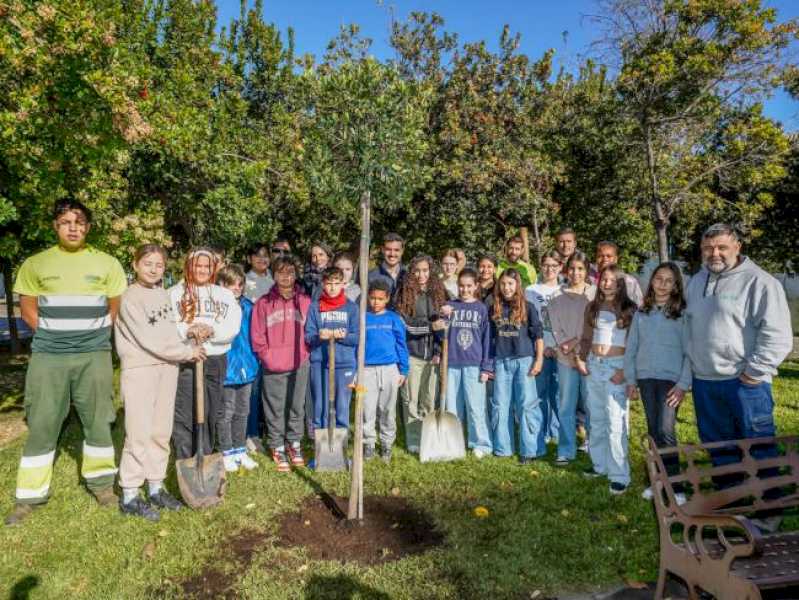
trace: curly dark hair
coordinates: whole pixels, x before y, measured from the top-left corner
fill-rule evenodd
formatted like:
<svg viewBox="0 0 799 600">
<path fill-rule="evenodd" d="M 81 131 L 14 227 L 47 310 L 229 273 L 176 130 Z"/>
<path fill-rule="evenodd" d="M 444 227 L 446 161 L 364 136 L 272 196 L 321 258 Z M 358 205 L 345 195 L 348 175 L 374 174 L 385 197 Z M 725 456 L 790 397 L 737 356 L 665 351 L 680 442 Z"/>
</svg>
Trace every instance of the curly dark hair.
<svg viewBox="0 0 799 600">
<path fill-rule="evenodd" d="M 422 289 L 413 273 L 420 263 L 425 262 L 429 265 L 430 274 L 426 289 L 431 299 L 435 312 L 439 311 L 447 300 L 447 294 L 439 275 L 439 269 L 437 264 L 429 255 L 420 255 L 413 258 L 409 265 L 407 274 L 404 278 L 397 295 L 396 307 L 401 316 L 410 317 L 415 316 L 415 310 L 416 300 Z"/>
</svg>

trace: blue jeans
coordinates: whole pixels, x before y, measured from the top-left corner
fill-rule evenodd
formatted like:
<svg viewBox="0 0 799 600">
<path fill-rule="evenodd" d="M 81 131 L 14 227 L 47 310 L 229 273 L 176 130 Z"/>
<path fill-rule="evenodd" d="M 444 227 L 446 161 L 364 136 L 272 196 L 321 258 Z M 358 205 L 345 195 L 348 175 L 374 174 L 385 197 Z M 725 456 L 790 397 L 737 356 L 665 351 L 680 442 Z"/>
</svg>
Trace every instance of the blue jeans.
<svg viewBox="0 0 799 600">
<path fill-rule="evenodd" d="M 467 424 L 467 444 L 470 449 L 491 453 L 492 446 L 488 423 L 488 410 L 486 398 L 486 385 L 480 382 L 480 366 L 467 366 L 465 367 L 448 367 L 447 375 L 448 379 L 447 384 L 446 410 L 457 415 L 461 422 Z"/>
<path fill-rule="evenodd" d="M 543 367 L 541 372 L 536 378 L 536 389 L 541 400 L 542 422 L 542 428 L 545 438 L 557 440 L 559 436 L 558 400 L 559 396 L 558 371 L 557 357 L 545 357 L 543 360 Z"/>
<path fill-rule="evenodd" d="M 699 436 L 703 443 L 740 439 L 776 436 L 776 431 L 773 414 L 773 401 L 771 384 L 765 382 L 752 386 L 743 383 L 737 378 L 718 381 L 704 380 L 693 378 L 693 396 Z M 712 462 L 717 466 L 741 461 L 740 453 L 732 446 L 730 449 L 718 449 L 711 452 Z M 752 448 L 752 455 L 756 458 L 776 456 L 776 450 L 772 445 Z"/>
<path fill-rule="evenodd" d="M 576 438 L 576 414 L 579 398 L 585 398 L 587 391 L 585 378 L 575 369 L 558 361 L 559 402 L 558 409 L 559 424 L 558 435 L 558 456 L 571 460 L 575 458 L 577 449 Z"/>
<path fill-rule="evenodd" d="M 589 451 L 595 471 L 608 476 L 609 481 L 626 485 L 630 483 L 629 450 L 629 409 L 624 382 L 617 384 L 610 382 L 616 371 L 624 368 L 624 357 L 598 357 L 591 354 L 588 360 L 589 375 L 587 377 L 588 394 L 586 403 L 590 417 L 589 444 Z"/>
<path fill-rule="evenodd" d="M 495 380 L 493 388 L 493 396 L 490 400 L 494 453 L 499 456 L 509 456 L 514 453 L 515 441 L 515 424 L 519 424 L 519 452 L 521 457 L 537 457 L 546 453 L 545 433 L 542 424 L 541 402 L 537 394 L 535 378 L 528 375 L 533 362 L 533 357 L 516 358 L 501 359 L 495 360 Z"/>
<path fill-rule="evenodd" d="M 313 400 L 313 423 L 314 429 L 327 427 L 328 423 L 329 402 L 328 391 L 328 372 L 327 365 L 320 362 L 311 364 L 310 374 L 311 392 Z M 356 373 L 355 368 L 336 368 L 335 373 L 335 394 L 336 428 L 349 428 L 350 402 L 352 390 L 349 386 L 354 380 Z"/>
</svg>

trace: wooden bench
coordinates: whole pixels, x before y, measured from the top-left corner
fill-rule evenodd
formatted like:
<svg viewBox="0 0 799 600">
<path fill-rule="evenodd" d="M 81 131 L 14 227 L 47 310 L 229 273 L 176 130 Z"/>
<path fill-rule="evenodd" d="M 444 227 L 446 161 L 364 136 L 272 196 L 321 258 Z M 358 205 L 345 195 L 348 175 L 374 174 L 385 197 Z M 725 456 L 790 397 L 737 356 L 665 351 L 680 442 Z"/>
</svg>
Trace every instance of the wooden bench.
<svg viewBox="0 0 799 600">
<path fill-rule="evenodd" d="M 687 444 L 669 448 L 657 448 L 653 439 L 649 436 L 647 447 L 647 468 L 652 488 L 660 535 L 660 566 L 655 598 L 663 598 L 667 575 L 677 576 L 687 588 L 690 600 L 711 595 L 719 600 L 754 600 L 799 585 L 799 532 L 762 533 L 748 515 L 758 511 L 799 507 L 799 436 L 741 440 L 709 444 Z M 729 464 L 714 466 L 710 452 L 732 451 L 738 460 Z M 679 457 L 679 473 L 667 474 L 663 457 Z M 675 497 L 675 485 L 688 499 L 680 506 Z"/>
</svg>

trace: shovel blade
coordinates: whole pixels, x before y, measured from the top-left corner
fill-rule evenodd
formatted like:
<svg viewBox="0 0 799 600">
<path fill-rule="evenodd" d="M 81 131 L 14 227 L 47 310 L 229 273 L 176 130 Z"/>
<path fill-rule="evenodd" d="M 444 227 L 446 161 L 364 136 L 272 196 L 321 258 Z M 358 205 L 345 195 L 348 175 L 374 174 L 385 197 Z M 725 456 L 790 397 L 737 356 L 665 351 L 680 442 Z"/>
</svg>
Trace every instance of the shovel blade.
<svg viewBox="0 0 799 600">
<path fill-rule="evenodd" d="M 436 411 L 427 415 L 423 420 L 419 452 L 420 462 L 437 462 L 457 460 L 465 457 L 465 443 L 462 425 L 457 416 L 446 411 Z"/>
<path fill-rule="evenodd" d="M 195 456 L 185 459 L 177 460 L 175 464 L 179 488 L 182 496 L 187 505 L 193 508 L 198 509 L 214 506 L 222 501 L 226 488 L 226 474 L 222 454 L 215 453 L 199 457 Z"/>
<path fill-rule="evenodd" d="M 346 450 L 349 430 L 345 428 L 335 428 L 333 431 L 333 436 L 331 440 L 327 429 L 316 429 L 314 433 L 315 437 L 315 469 L 318 471 L 342 471 L 348 469 L 346 454 Z"/>
</svg>

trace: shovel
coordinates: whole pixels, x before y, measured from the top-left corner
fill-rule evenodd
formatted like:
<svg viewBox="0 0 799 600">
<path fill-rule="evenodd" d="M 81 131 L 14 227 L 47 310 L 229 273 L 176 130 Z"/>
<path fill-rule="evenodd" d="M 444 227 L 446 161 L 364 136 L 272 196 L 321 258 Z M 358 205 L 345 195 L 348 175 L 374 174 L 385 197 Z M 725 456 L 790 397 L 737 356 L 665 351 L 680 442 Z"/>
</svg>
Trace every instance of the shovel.
<svg viewBox="0 0 799 600">
<path fill-rule="evenodd" d="M 204 442 L 202 432 L 205 423 L 204 406 L 204 386 L 203 361 L 198 361 L 195 365 L 195 400 L 196 406 L 195 443 L 196 451 L 193 457 L 177 460 L 175 464 L 179 488 L 182 496 L 187 505 L 196 509 L 213 506 L 221 502 L 225 491 L 226 483 L 226 474 L 221 452 L 204 456 Z"/>
<path fill-rule="evenodd" d="M 442 345 L 440 367 L 440 394 L 438 410 L 426 415 L 422 423 L 419 458 L 421 462 L 450 461 L 464 458 L 466 453 L 463 428 L 457 416 L 445 410 L 445 402 L 447 390 L 448 360 L 448 335 L 445 335 Z"/>
<path fill-rule="evenodd" d="M 328 411 L 328 419 L 327 429 L 315 429 L 315 459 L 317 471 L 340 471 L 348 469 L 345 451 L 348 438 L 348 428 L 335 428 L 336 419 L 335 398 L 336 394 L 335 377 L 335 339 L 331 338 L 329 342 L 328 359 L 328 396 L 329 400 Z"/>
</svg>

